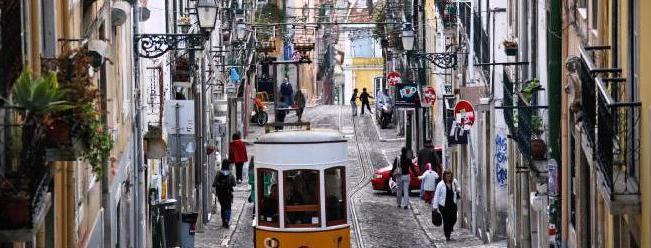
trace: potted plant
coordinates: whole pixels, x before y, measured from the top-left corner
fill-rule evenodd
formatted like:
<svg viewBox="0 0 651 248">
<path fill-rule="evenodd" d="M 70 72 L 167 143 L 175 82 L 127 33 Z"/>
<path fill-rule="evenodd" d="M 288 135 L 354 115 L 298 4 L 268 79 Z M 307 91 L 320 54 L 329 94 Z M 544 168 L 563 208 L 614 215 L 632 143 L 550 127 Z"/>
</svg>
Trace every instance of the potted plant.
<svg viewBox="0 0 651 248">
<path fill-rule="evenodd" d="M 538 79 L 534 78 L 534 79 L 528 81 L 524 84 L 523 84 L 521 89 L 520 91 L 525 101 L 530 104 L 533 97 L 534 92 L 535 92 L 542 89 L 542 88 Z"/>
<path fill-rule="evenodd" d="M 531 156 L 534 161 L 539 161 L 546 160 L 547 151 L 547 147 L 545 142 L 542 137 L 544 131 L 542 118 L 536 115 L 533 115 L 531 121 L 531 127 L 533 135 L 531 141 Z"/>
<path fill-rule="evenodd" d="M 101 170 L 102 164 L 108 157 L 113 145 L 113 141 L 107 129 L 103 116 L 106 113 L 101 109 L 99 104 L 100 94 L 99 90 L 94 79 L 94 75 L 89 73 L 89 66 L 92 62 L 92 58 L 86 49 L 82 48 L 68 51 L 59 57 L 59 81 L 62 87 L 65 91 L 65 99 L 72 105 L 71 109 L 57 113 L 53 117 L 61 125 L 69 125 L 71 143 L 59 145 L 59 150 L 67 155 L 70 153 L 75 160 L 79 155 L 90 164 L 92 169 L 96 174 L 100 174 Z"/>
<path fill-rule="evenodd" d="M 191 26 L 191 18 L 188 16 L 182 15 L 184 16 L 180 16 L 177 21 L 177 25 L 178 25 L 182 33 L 188 33 L 189 30 Z"/>
<path fill-rule="evenodd" d="M 518 45 L 516 41 L 512 39 L 506 39 L 508 40 L 504 40 L 502 44 L 503 44 L 505 51 L 506 55 L 509 56 L 517 56 L 518 49 Z"/>
</svg>

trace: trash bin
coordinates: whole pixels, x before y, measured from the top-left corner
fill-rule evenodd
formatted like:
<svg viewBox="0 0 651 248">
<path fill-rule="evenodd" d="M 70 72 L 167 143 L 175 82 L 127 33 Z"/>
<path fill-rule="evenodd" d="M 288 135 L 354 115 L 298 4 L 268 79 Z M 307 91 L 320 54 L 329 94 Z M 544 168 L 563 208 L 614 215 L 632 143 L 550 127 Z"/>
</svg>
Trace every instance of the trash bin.
<svg viewBox="0 0 651 248">
<path fill-rule="evenodd" d="M 196 230 L 196 222 L 198 218 L 198 212 L 191 213 L 181 213 L 181 235 L 182 248 L 194 248 L 194 238 Z"/>
<path fill-rule="evenodd" d="M 180 232 L 180 222 L 179 224 L 180 216 L 180 212 L 177 208 L 176 203 L 177 203 L 176 199 L 169 199 L 159 203 L 160 208 L 163 216 L 164 241 L 165 240 L 166 247 L 181 247 L 181 241 L 179 236 Z"/>
</svg>

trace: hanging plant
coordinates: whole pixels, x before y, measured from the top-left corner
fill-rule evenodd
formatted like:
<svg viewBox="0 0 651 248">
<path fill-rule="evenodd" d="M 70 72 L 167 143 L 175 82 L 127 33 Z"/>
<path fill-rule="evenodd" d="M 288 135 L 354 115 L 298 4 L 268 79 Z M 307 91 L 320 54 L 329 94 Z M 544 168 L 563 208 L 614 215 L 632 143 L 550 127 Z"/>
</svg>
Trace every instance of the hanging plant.
<svg viewBox="0 0 651 248">
<path fill-rule="evenodd" d="M 102 164 L 108 157 L 113 146 L 113 141 L 107 131 L 106 124 L 102 117 L 105 113 L 100 110 L 99 103 L 100 95 L 91 70 L 92 58 L 84 47 L 66 52 L 60 56 L 58 60 L 58 67 L 60 72 L 58 76 L 61 87 L 66 91 L 65 98 L 73 107 L 72 109 L 59 113 L 53 117 L 54 121 L 59 128 L 67 128 L 69 132 L 70 142 L 62 142 L 57 144 L 61 149 L 72 150 L 83 158 L 91 167 L 96 174 L 101 175 Z"/>
</svg>

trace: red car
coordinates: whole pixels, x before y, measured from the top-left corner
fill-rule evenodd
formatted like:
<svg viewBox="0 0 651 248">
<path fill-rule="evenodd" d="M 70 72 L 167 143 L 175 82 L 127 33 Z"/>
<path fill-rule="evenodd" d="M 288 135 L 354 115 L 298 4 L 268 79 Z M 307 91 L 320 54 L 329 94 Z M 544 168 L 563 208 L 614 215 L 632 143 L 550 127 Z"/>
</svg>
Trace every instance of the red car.
<svg viewBox="0 0 651 248">
<path fill-rule="evenodd" d="M 389 180 L 391 176 L 391 171 L 392 165 L 390 165 L 376 170 L 371 181 L 372 186 L 374 190 L 385 191 L 391 193 L 389 186 Z M 416 158 L 413 161 L 415 173 L 411 173 L 410 186 L 410 190 L 420 190 L 420 181 L 417 177 L 423 173 L 419 171 Z M 440 147 L 436 147 L 435 150 L 439 157 L 440 158 L 442 154 L 442 150 Z"/>
</svg>

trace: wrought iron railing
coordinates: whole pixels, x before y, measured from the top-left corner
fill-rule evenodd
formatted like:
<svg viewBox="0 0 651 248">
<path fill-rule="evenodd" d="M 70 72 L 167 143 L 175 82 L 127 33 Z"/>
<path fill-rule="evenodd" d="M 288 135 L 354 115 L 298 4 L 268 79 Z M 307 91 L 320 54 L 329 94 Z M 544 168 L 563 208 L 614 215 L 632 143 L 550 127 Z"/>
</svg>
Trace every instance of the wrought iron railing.
<svg viewBox="0 0 651 248">
<path fill-rule="evenodd" d="M 636 178 L 639 169 L 640 141 L 640 109 L 641 103 L 633 97 L 632 84 L 618 78 L 603 77 L 601 73 L 596 73 L 596 67 L 584 51 L 583 56 L 581 73 L 582 87 L 582 98 L 583 126 L 588 137 L 588 141 L 593 150 L 593 155 L 599 169 L 604 175 L 605 182 L 609 188 L 611 196 L 626 194 L 639 194 L 638 182 Z M 613 77 L 618 75 L 614 72 Z"/>
<path fill-rule="evenodd" d="M 502 106 L 513 106 L 513 100 L 514 84 L 511 80 L 506 69 L 504 69 L 503 76 L 503 95 Z M 504 114 L 504 118 L 508 128 L 511 133 L 515 133 L 516 129 L 514 117 L 514 109 L 510 108 L 503 109 Z"/>
<path fill-rule="evenodd" d="M 43 158 L 43 163 L 32 165 L 25 164 L 21 157 L 21 152 L 23 148 L 22 135 L 22 126 L 16 122 L 17 118 L 13 108 L 0 108 L 0 142 L 3 158 L 0 165 L 0 230 L 13 230 L 29 228 L 34 228 L 38 217 L 44 212 L 51 179 L 50 169 L 46 165 Z"/>
<path fill-rule="evenodd" d="M 595 139 L 595 133 L 596 111 L 596 87 L 595 82 L 593 78 L 585 61 L 581 60 L 581 63 L 577 66 L 576 70 L 579 77 L 581 81 L 581 98 L 582 112 L 581 116 L 582 126 L 590 143 L 594 145 Z"/>
</svg>

